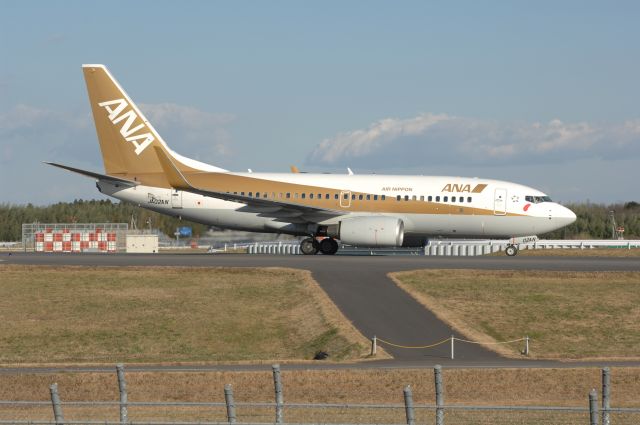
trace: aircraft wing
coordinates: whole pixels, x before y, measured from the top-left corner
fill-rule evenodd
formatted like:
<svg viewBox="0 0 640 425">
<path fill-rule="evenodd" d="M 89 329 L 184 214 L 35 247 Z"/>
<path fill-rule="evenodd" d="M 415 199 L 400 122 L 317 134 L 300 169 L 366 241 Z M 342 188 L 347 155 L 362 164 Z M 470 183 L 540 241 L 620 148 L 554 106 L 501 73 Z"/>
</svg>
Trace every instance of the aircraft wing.
<svg viewBox="0 0 640 425">
<path fill-rule="evenodd" d="M 247 206 L 240 209 L 238 211 L 253 212 L 259 213 L 262 216 L 273 217 L 287 222 L 304 221 L 318 221 L 326 217 L 345 215 L 344 211 L 321 208 L 303 205 L 270 199 L 257 198 L 241 195 L 201 188 L 194 187 L 181 172 L 163 150 L 158 147 L 154 147 L 165 174 L 170 184 L 173 188 L 214 198 L 235 202 L 243 203 Z"/>
<path fill-rule="evenodd" d="M 69 166 L 51 162 L 45 162 L 44 163 L 70 171 L 100 180 L 106 181 L 132 187 L 141 184 L 137 182 L 117 177 L 85 170 L 80 169 Z"/>
</svg>

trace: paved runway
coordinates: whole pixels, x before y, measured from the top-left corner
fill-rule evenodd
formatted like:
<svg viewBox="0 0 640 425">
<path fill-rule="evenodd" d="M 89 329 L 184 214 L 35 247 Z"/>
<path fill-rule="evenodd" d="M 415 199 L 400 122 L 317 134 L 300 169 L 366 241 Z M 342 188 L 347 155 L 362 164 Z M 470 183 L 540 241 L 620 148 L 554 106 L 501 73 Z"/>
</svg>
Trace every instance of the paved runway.
<svg viewBox="0 0 640 425">
<path fill-rule="evenodd" d="M 406 257 L 390 256 L 386 257 L 320 256 L 290 256 L 213 254 L 141 255 L 111 254 L 85 254 L 79 255 L 14 253 L 0 258 L 6 264 L 105 266 L 135 266 L 246 267 L 287 267 L 310 270 L 316 280 L 346 316 L 367 337 L 376 336 L 403 345 L 424 345 L 444 339 L 456 333 L 389 280 L 386 273 L 395 271 L 430 268 L 465 269 L 589 271 L 640 271 L 640 261 L 636 258 L 548 257 Z M 416 365 L 424 366 L 438 363 L 449 366 L 470 366 L 531 367 L 534 363 L 538 366 L 558 366 L 558 362 L 535 362 L 503 359 L 496 354 L 477 345 L 456 343 L 456 360 L 450 360 L 450 346 L 446 344 L 430 350 L 408 350 L 384 346 L 396 359 L 391 362 L 369 362 L 369 366 L 384 367 Z"/>
</svg>

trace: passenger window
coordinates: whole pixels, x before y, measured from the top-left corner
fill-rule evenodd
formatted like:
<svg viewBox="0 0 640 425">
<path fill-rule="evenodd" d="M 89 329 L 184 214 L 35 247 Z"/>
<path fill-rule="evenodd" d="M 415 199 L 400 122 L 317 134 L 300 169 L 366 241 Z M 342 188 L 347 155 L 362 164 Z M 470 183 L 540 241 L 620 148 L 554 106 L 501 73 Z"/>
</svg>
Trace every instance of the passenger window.
<svg viewBox="0 0 640 425">
<path fill-rule="evenodd" d="M 354 194 L 353 193 L 351 199 L 354 200 L 356 199 L 356 195 Z"/>
<path fill-rule="evenodd" d="M 271 197 L 272 195 L 272 199 L 275 199 L 276 197 L 275 191 L 274 193 L 273 191 Z"/>
<path fill-rule="evenodd" d="M 309 197 L 310 199 L 314 199 L 314 194 L 312 193 L 310 193 Z"/>
<path fill-rule="evenodd" d="M 432 202 L 432 198 L 433 200 L 432 196 L 428 196 L 428 201 L 431 202 Z"/>
<path fill-rule="evenodd" d="M 334 199 L 337 200 L 339 199 L 339 195 L 337 194 L 338 193 L 334 194 Z"/>
<path fill-rule="evenodd" d="M 240 195 L 243 196 L 245 195 L 245 192 L 240 192 Z"/>
<path fill-rule="evenodd" d="M 279 198 L 282 198 L 283 197 L 283 193 L 279 193 Z"/>
<path fill-rule="evenodd" d="M 386 195 L 381 195 L 381 199 L 382 201 L 386 200 Z"/>
<path fill-rule="evenodd" d="M 321 200 L 322 198 L 322 194 L 320 193 L 317 194 L 317 199 Z"/>
<path fill-rule="evenodd" d="M 371 195 L 367 194 L 366 196 L 366 200 L 369 201 L 371 199 Z"/>
<path fill-rule="evenodd" d="M 444 202 L 448 202 L 448 196 L 444 196 L 443 201 Z"/>
<path fill-rule="evenodd" d="M 256 192 L 255 196 L 256 198 L 260 198 L 260 192 Z"/>
<path fill-rule="evenodd" d="M 345 200 L 349 200 L 347 199 L 349 198 L 347 193 L 346 192 L 343 196 L 344 201 Z"/>
<path fill-rule="evenodd" d="M 396 201 L 400 201 L 401 199 L 401 195 L 397 195 L 396 199 L 398 200 Z"/>
<path fill-rule="evenodd" d="M 248 192 L 248 196 L 251 197 L 252 197 L 252 192 Z"/>
<path fill-rule="evenodd" d="M 471 197 L 467 197 L 467 202 L 470 203 L 472 202 L 472 198 Z"/>
<path fill-rule="evenodd" d="M 461 196 L 460 195 L 459 202 L 463 203 L 464 202 L 464 198 L 465 197 Z"/>
<path fill-rule="evenodd" d="M 302 199 L 305 199 L 306 198 L 306 194 L 304 193 L 302 193 L 301 196 Z"/>
<path fill-rule="evenodd" d="M 359 200 L 363 200 L 363 196 L 361 193 L 358 197 Z"/>
<path fill-rule="evenodd" d="M 326 193 L 325 195 L 325 199 L 328 200 L 330 199 L 330 194 Z"/>
<path fill-rule="evenodd" d="M 406 194 L 404 198 L 406 202 L 407 201 L 409 200 L 409 196 L 407 195 Z"/>
<path fill-rule="evenodd" d="M 437 201 L 435 202 L 439 202 L 440 200 L 440 196 L 436 196 L 435 200 Z"/>
<path fill-rule="evenodd" d="M 294 198 L 297 199 L 298 199 L 299 195 L 297 192 L 295 193 L 294 194 Z"/>
<path fill-rule="evenodd" d="M 374 195 L 374 199 L 373 197 L 374 201 L 376 201 L 378 200 L 378 195 Z"/>
<path fill-rule="evenodd" d="M 416 195 L 413 195 L 412 198 L 413 201 L 416 201 L 417 199 Z"/>
<path fill-rule="evenodd" d="M 452 195 L 451 202 L 456 202 L 456 198 L 457 197 L 453 196 Z"/>
<path fill-rule="evenodd" d="M 420 196 L 420 201 L 424 201 L 425 199 L 425 197 L 424 196 Z"/>
</svg>

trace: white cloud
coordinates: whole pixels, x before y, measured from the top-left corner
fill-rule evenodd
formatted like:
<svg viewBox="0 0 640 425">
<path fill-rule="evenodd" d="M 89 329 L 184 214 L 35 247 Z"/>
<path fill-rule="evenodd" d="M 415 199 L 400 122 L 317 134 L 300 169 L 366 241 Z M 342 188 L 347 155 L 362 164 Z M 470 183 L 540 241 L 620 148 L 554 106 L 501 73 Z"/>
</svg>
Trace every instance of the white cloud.
<svg viewBox="0 0 640 425">
<path fill-rule="evenodd" d="M 599 125 L 585 122 L 565 123 L 557 119 L 546 123 L 506 123 L 440 114 L 423 114 L 414 118 L 406 119 L 387 118 L 371 124 L 368 128 L 342 133 L 322 141 L 308 156 L 307 163 L 337 166 L 349 165 L 370 168 L 391 168 L 414 167 L 424 165 L 459 165 L 542 164 L 592 158 L 623 159 L 640 155 L 640 119 L 611 125 Z"/>
<path fill-rule="evenodd" d="M 100 172 L 104 169 L 91 113 L 85 108 L 77 112 L 41 108 L 25 105 L 18 105 L 6 111 L 0 111 L 0 181 L 6 182 L 11 181 L 12 185 L 0 185 L 0 201 L 5 202 L 31 202 L 44 203 L 67 199 L 98 196 L 93 187 L 80 177 L 72 176 L 41 163 L 43 161 L 59 162 Z M 214 163 L 216 159 L 230 152 L 231 138 L 228 127 L 234 117 L 227 114 L 213 114 L 191 107 L 166 103 L 141 105 L 147 117 L 171 147 L 181 154 Z M 85 192 L 79 192 L 77 187 L 86 187 Z M 43 182 L 47 182 L 47 188 L 43 191 Z"/>
<path fill-rule="evenodd" d="M 227 127 L 235 118 L 232 114 L 222 114 L 206 112 L 193 107 L 179 105 L 171 103 L 161 103 L 159 104 L 139 104 L 141 109 L 147 118 L 170 146 L 179 153 L 193 156 L 201 160 L 214 162 L 219 157 L 231 154 L 231 135 Z"/>
<path fill-rule="evenodd" d="M 96 138 L 92 134 L 92 127 L 89 114 L 85 113 L 76 114 L 66 111 L 57 111 L 33 107 L 26 105 L 18 105 L 3 113 L 0 113 L 0 164 L 5 164 L 10 161 L 27 161 L 34 158 L 40 160 L 63 155 L 67 157 L 76 159 L 85 155 L 90 151 L 87 146 Z"/>
<path fill-rule="evenodd" d="M 412 119 L 401 120 L 392 118 L 383 119 L 373 124 L 367 129 L 353 131 L 340 134 L 334 138 L 323 140 L 310 156 L 312 161 L 318 160 L 321 162 L 329 164 L 338 162 L 342 159 L 355 158 L 370 155 L 381 150 L 386 146 L 394 143 L 394 141 L 407 136 L 417 136 L 428 131 L 429 127 L 441 122 L 452 119 L 446 115 L 439 115 L 425 114 Z"/>
</svg>

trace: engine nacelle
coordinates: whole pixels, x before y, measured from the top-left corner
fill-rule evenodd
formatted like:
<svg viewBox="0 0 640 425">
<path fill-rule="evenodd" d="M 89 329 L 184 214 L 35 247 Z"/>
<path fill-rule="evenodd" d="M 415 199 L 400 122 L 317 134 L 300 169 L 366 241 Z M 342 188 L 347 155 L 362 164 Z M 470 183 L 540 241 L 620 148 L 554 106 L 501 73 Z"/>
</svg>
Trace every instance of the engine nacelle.
<svg viewBox="0 0 640 425">
<path fill-rule="evenodd" d="M 338 230 L 333 234 L 328 235 L 330 236 L 337 237 L 341 242 L 349 245 L 353 245 L 371 247 L 399 247 L 403 245 L 404 231 L 404 224 L 402 220 L 396 217 L 378 216 L 372 216 L 368 217 L 359 217 L 349 218 L 341 221 L 336 228 L 330 230 Z"/>
</svg>

